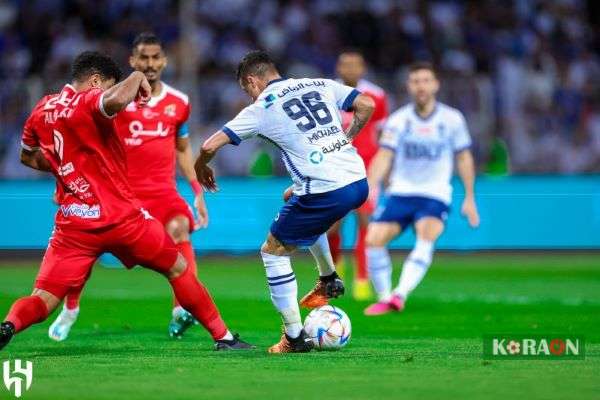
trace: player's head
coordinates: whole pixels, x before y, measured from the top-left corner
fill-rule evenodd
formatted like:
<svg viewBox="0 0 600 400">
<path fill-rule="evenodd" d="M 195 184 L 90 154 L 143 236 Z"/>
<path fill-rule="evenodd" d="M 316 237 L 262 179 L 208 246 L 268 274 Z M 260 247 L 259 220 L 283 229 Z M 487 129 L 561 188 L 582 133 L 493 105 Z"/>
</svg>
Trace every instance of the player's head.
<svg viewBox="0 0 600 400">
<path fill-rule="evenodd" d="M 237 79 L 243 90 L 247 93 L 255 100 L 266 87 L 271 80 L 280 78 L 280 76 L 274 62 L 266 52 L 259 50 L 248 52 L 238 64 L 237 71 Z"/>
<path fill-rule="evenodd" d="M 336 69 L 339 76 L 344 82 L 346 84 L 354 87 L 367 71 L 365 59 L 362 54 L 356 50 L 345 50 L 338 57 Z"/>
<path fill-rule="evenodd" d="M 419 106 L 422 106 L 434 100 L 440 85 L 434 68 L 432 64 L 427 62 L 417 62 L 410 65 L 409 67 L 407 83 L 407 89 L 414 102 Z"/>
<path fill-rule="evenodd" d="M 161 73 L 167 65 L 167 58 L 163 50 L 161 41 L 154 33 L 146 32 L 142 32 L 133 41 L 132 53 L 129 59 L 130 66 L 135 70 L 143 72 L 151 85 L 156 82 L 160 81 Z"/>
<path fill-rule="evenodd" d="M 79 54 L 72 63 L 71 69 L 73 82 L 78 88 L 78 90 L 86 90 L 93 87 L 96 88 L 108 89 L 121 79 L 121 71 L 119 67 L 111 57 L 95 51 L 86 51 Z"/>
</svg>

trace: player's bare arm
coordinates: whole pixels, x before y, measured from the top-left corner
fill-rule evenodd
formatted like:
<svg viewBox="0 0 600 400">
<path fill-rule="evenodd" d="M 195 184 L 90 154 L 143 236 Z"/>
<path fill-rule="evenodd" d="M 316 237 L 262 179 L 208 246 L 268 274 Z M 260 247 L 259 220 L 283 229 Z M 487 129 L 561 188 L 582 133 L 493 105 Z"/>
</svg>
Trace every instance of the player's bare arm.
<svg viewBox="0 0 600 400">
<path fill-rule="evenodd" d="M 366 124 L 373 113 L 375 109 L 375 104 L 374 100 L 370 97 L 364 94 L 360 94 L 355 98 L 353 103 L 352 108 L 354 112 L 353 116 L 352 121 L 347 129 L 345 133 L 349 139 L 353 139 L 360 131 Z"/>
<path fill-rule="evenodd" d="M 212 169 L 207 165 L 213 158 L 219 149 L 225 145 L 231 142 L 229 137 L 222 131 L 218 131 L 210 137 L 202 144 L 200 153 L 195 163 L 194 168 L 199 181 L 205 189 L 214 192 L 218 190 Z"/>
<path fill-rule="evenodd" d="M 475 172 L 474 160 L 470 150 L 466 149 L 456 154 L 457 171 L 462 181 L 465 191 L 465 198 L 461 208 L 461 212 L 468 220 L 470 226 L 474 228 L 479 226 L 480 220 L 475 200 L 474 190 Z"/>
<path fill-rule="evenodd" d="M 394 151 L 388 148 L 381 147 L 376 154 L 369 166 L 368 172 L 367 176 L 370 189 L 379 187 L 389 172 L 394 158 Z"/>
<path fill-rule="evenodd" d="M 178 137 L 176 141 L 176 152 L 177 162 L 183 175 L 192 186 L 195 194 L 194 205 L 198 214 L 197 226 L 201 228 L 206 228 L 208 225 L 208 213 L 203 192 L 201 187 L 195 188 L 198 184 L 197 174 L 194 169 L 194 165 L 192 149 L 189 138 L 187 137 Z"/>
<path fill-rule="evenodd" d="M 134 71 L 124 80 L 105 91 L 103 97 L 103 107 L 108 115 L 113 115 L 125 108 L 130 103 L 135 100 L 141 105 L 146 104 L 150 98 L 152 90 L 144 74 L 138 71 Z"/>
<path fill-rule="evenodd" d="M 25 149 L 21 149 L 20 158 L 21 163 L 29 167 L 40 171 L 51 172 L 51 168 L 50 165 L 42 153 L 41 150 L 37 149 L 30 151 Z"/>
</svg>

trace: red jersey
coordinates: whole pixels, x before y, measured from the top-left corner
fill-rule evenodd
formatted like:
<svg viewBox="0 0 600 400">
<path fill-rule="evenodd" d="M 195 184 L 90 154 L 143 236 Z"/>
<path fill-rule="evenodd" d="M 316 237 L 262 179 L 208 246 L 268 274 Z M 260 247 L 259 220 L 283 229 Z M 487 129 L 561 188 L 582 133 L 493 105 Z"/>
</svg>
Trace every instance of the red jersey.
<svg viewBox="0 0 600 400">
<path fill-rule="evenodd" d="M 117 115 L 115 122 L 118 134 L 125 149 L 128 169 L 128 180 L 133 190 L 139 198 L 157 197 L 169 192 L 176 190 L 176 138 L 181 137 L 187 137 L 189 133 L 186 122 L 190 114 L 190 108 L 188 96 L 163 82 L 161 92 L 158 96 L 152 97 L 146 106 L 140 108 L 133 102 Z"/>
<path fill-rule="evenodd" d="M 375 102 L 375 109 L 370 119 L 354 139 L 353 144 L 357 149 L 358 154 L 360 155 L 367 166 L 378 150 L 378 133 L 380 126 L 388 116 L 388 104 L 385 92 L 382 88 L 366 80 L 362 79 L 357 84 L 356 89 L 362 93 L 371 97 Z M 348 126 L 352 119 L 352 112 L 342 112 L 342 119 L 344 128 Z"/>
<path fill-rule="evenodd" d="M 93 88 L 79 93 L 70 85 L 66 85 L 59 94 L 46 96 L 39 101 L 27 120 L 23 131 L 22 142 L 23 147 L 28 150 L 39 148 L 49 163 L 58 183 L 57 198 L 59 205 L 55 221 L 58 226 L 88 230 L 116 224 L 136 213 L 140 213 L 141 206 L 127 183 L 125 153 L 115 130 L 113 120 L 103 110 L 102 102 L 103 90 Z"/>
</svg>

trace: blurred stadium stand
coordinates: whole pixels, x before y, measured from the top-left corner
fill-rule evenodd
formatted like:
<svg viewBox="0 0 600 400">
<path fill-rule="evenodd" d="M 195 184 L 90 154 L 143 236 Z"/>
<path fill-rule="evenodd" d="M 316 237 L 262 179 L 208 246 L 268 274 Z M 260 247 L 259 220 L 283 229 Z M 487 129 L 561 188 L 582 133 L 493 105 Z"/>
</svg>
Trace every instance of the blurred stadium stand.
<svg viewBox="0 0 600 400">
<path fill-rule="evenodd" d="M 599 7 L 594 0 L 445 1 L 343 0 L 262 0 L 176 1 L 154 0 L 7 0 L 0 3 L 0 178 L 23 178 L 39 176 L 18 163 L 19 138 L 22 124 L 35 101 L 45 93 L 58 89 L 68 77 L 68 64 L 80 50 L 97 49 L 114 55 L 126 69 L 130 41 L 139 31 L 154 30 L 165 41 L 170 63 L 163 79 L 190 94 L 193 102 L 192 129 L 195 147 L 249 101 L 236 84 L 233 69 L 245 52 L 258 46 L 267 49 L 277 58 L 287 76 L 334 76 L 336 55 L 347 46 L 362 50 L 370 64 L 370 78 L 386 88 L 392 98 L 392 109 L 407 101 L 403 85 L 406 64 L 414 60 L 431 59 L 440 68 L 443 84 L 441 99 L 461 109 L 466 115 L 476 143 L 475 150 L 480 171 L 490 170 L 498 149 L 508 146 L 511 173 L 579 173 L 600 171 L 600 114 Z M 257 154 L 266 151 L 274 156 L 275 150 L 259 142 L 249 142 L 235 152 L 225 151 L 217 160 L 219 175 L 247 175 Z M 275 173 L 283 173 L 282 166 L 275 164 Z"/>
</svg>

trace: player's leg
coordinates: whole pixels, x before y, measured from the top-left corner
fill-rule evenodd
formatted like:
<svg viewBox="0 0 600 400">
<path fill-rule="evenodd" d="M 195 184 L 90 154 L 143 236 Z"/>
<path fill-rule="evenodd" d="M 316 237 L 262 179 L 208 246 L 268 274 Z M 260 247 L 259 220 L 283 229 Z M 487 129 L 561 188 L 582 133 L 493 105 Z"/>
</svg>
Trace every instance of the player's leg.
<svg viewBox="0 0 600 400">
<path fill-rule="evenodd" d="M 370 299 L 372 295 L 371 288 L 368 277 L 368 268 L 366 250 L 366 239 L 369 221 L 370 212 L 362 208 L 357 211 L 357 238 L 355 244 L 354 254 L 355 258 L 355 272 L 353 288 L 353 296 L 355 300 L 362 301 Z"/>
<path fill-rule="evenodd" d="M 300 305 L 305 308 L 316 308 L 328 304 L 329 299 L 338 297 L 344 294 L 345 290 L 343 282 L 338 274 L 330 252 L 327 234 L 321 234 L 313 244 L 308 247 L 315 260 L 319 271 L 319 277 L 316 284 L 313 289 L 300 300 Z"/>
<path fill-rule="evenodd" d="M 67 294 L 64 300 L 63 308 L 55 320 L 50 326 L 48 330 L 48 335 L 50 339 L 57 341 L 63 341 L 67 339 L 71 329 L 77 320 L 79 313 L 79 302 L 83 290 L 83 286 L 80 287 L 72 288 Z"/>
<path fill-rule="evenodd" d="M 298 290 L 296 278 L 291 266 L 290 256 L 297 246 L 291 245 L 284 245 L 270 233 L 261 247 L 261 255 L 265 269 L 272 302 L 281 316 L 284 326 L 284 334 L 278 343 L 269 348 L 269 353 L 309 352 L 312 348 L 312 341 L 304 332 L 297 298 Z"/>
<path fill-rule="evenodd" d="M 147 219 L 140 217 L 124 225 L 119 232 L 114 232 L 112 253 L 121 259 L 127 267 L 131 267 L 138 264 L 160 273 L 167 278 L 180 305 L 205 327 L 215 341 L 215 350 L 230 350 L 247 349 L 254 348 L 229 331 L 207 289 L 198 280 L 191 268 L 188 268 L 185 257 L 180 254 L 175 244 L 158 221 L 152 218 Z"/>
<path fill-rule="evenodd" d="M 416 242 L 414 247 L 405 260 L 398 285 L 394 290 L 394 295 L 400 298 L 403 304 L 410 294 L 418 285 L 422 280 L 426 274 L 431 264 L 434 250 L 434 244 L 444 229 L 444 222 L 436 217 L 428 216 L 419 219 L 415 222 Z"/>
<path fill-rule="evenodd" d="M 22 331 L 34 324 L 44 321 L 48 316 L 60 303 L 71 288 L 83 285 L 97 257 L 97 250 L 94 246 L 95 238 L 84 233 L 70 236 L 55 232 L 45 253 L 34 287 L 32 295 L 18 299 L 12 306 L 4 321 L 0 326 L 0 348 L 4 347 L 10 340 L 14 334 Z"/>
<path fill-rule="evenodd" d="M 343 256 L 341 250 L 341 227 L 344 220 L 337 220 L 327 232 L 327 237 L 333 261 L 336 268 L 337 273 L 343 276 L 344 271 L 344 263 Z"/>
<path fill-rule="evenodd" d="M 176 245 L 180 253 L 184 256 L 188 267 L 195 276 L 197 276 L 197 268 L 194 250 L 190 241 L 190 222 L 188 217 L 180 214 L 173 217 L 165 224 L 165 229 Z M 195 320 L 192 315 L 179 304 L 176 298 L 173 298 L 174 306 L 172 310 L 172 318 L 168 326 L 169 336 L 176 338 L 181 338 L 186 330 L 194 324 Z"/>
<path fill-rule="evenodd" d="M 365 315 L 378 315 L 393 311 L 393 305 L 389 303 L 392 298 L 391 286 L 392 264 L 390 256 L 387 247 L 388 243 L 401 232 L 401 226 L 398 222 L 386 221 L 376 221 L 369 224 L 366 240 L 369 271 L 369 275 L 375 289 L 379 301 L 365 309 Z"/>
</svg>

